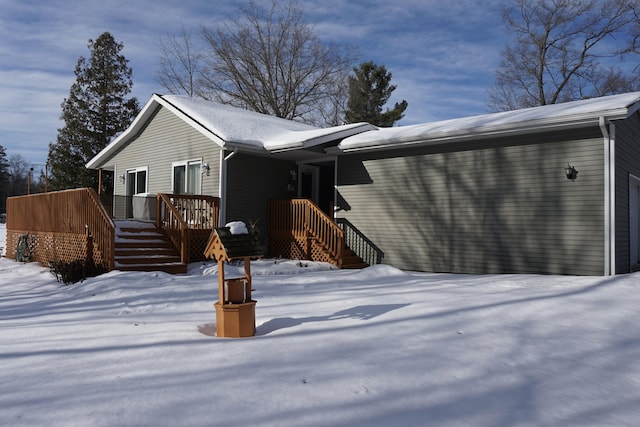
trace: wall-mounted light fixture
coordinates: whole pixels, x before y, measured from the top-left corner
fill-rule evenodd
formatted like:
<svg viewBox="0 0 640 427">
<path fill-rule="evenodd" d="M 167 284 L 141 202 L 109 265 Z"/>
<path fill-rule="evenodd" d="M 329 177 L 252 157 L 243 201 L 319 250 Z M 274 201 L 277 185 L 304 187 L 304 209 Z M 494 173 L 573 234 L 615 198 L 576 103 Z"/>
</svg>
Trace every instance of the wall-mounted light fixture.
<svg viewBox="0 0 640 427">
<path fill-rule="evenodd" d="M 567 179 L 569 179 L 573 181 L 577 178 L 578 172 L 575 167 L 568 164 L 566 168 L 565 167 L 565 171 Z"/>
<path fill-rule="evenodd" d="M 206 176 L 209 176 L 210 174 L 210 167 L 208 163 L 204 162 L 201 165 L 201 172 L 202 174 L 206 173 Z"/>
<path fill-rule="evenodd" d="M 119 176 L 119 179 L 122 184 L 125 184 L 126 180 L 126 176 L 127 175 L 123 174 Z"/>
</svg>

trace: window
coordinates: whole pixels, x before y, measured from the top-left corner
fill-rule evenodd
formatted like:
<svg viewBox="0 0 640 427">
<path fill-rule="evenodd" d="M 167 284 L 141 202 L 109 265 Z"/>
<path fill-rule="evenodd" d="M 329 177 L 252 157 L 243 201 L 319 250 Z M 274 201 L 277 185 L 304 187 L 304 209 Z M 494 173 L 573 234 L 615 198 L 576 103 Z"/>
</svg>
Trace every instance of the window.
<svg viewBox="0 0 640 427">
<path fill-rule="evenodd" d="M 177 162 L 172 164 L 173 172 L 173 179 L 172 190 L 174 194 L 201 194 L 201 160 L 196 160 L 194 161 Z"/>
<path fill-rule="evenodd" d="M 136 169 L 127 171 L 126 185 L 127 185 L 126 194 L 128 196 L 147 192 L 147 169 L 145 168 L 143 169 Z"/>
<path fill-rule="evenodd" d="M 134 216 L 133 201 L 135 195 L 147 193 L 147 185 L 148 169 L 146 168 L 127 169 L 125 183 L 126 187 L 125 208 L 125 218 L 131 218 Z"/>
</svg>

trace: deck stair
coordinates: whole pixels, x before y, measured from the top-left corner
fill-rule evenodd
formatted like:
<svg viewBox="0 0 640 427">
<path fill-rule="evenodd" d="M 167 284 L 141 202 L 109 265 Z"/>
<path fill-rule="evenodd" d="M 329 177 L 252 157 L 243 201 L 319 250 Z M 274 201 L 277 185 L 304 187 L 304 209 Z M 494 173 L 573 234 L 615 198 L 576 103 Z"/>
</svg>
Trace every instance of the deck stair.
<svg viewBox="0 0 640 427">
<path fill-rule="evenodd" d="M 342 253 L 340 268 L 345 269 L 361 269 L 371 266 L 366 262 L 351 249 L 346 245 Z M 329 251 L 327 247 L 323 244 L 322 240 L 317 238 L 311 237 L 311 240 L 313 240 L 316 246 L 320 248 L 320 251 L 324 252 L 325 256 L 330 257 Z"/>
<path fill-rule="evenodd" d="M 186 273 L 188 266 L 180 261 L 180 255 L 166 236 L 151 222 L 126 220 L 128 221 L 115 221 L 116 229 L 115 234 L 115 268 L 124 271 L 162 271 L 173 274 Z"/>
<path fill-rule="evenodd" d="M 342 261 L 342 269 L 360 269 L 364 268 L 369 267 L 369 264 L 367 263 L 352 250 L 350 248 L 346 247 L 343 254 Z"/>
</svg>

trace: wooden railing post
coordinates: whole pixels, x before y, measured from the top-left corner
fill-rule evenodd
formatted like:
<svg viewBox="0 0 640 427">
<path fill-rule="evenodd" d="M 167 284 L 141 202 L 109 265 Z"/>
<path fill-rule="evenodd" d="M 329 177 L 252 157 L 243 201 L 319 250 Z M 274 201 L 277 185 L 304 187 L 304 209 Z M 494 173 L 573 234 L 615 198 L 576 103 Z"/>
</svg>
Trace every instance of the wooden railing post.
<svg viewBox="0 0 640 427">
<path fill-rule="evenodd" d="M 187 228 L 183 228 L 182 230 L 181 228 L 181 262 L 187 264 L 185 263 L 189 263 L 190 257 L 190 246 L 188 230 Z"/>
<path fill-rule="evenodd" d="M 162 204 L 162 199 L 160 194 L 156 194 L 156 227 L 160 229 L 162 228 L 163 219 L 162 217 L 163 213 Z"/>
<path fill-rule="evenodd" d="M 90 231 L 88 226 L 86 226 L 86 257 L 85 262 L 92 262 L 93 260 L 93 249 L 94 251 L 93 242 L 93 237 Z"/>
</svg>

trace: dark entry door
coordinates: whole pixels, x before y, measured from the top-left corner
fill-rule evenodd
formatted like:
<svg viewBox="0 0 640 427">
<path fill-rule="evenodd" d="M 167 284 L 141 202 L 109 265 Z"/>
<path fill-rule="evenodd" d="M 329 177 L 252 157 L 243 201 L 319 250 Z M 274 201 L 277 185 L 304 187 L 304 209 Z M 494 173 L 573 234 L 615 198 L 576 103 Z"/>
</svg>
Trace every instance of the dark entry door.
<svg viewBox="0 0 640 427">
<path fill-rule="evenodd" d="M 299 197 L 309 199 L 318 205 L 319 201 L 319 169 L 317 166 L 309 165 L 299 165 Z"/>
</svg>

